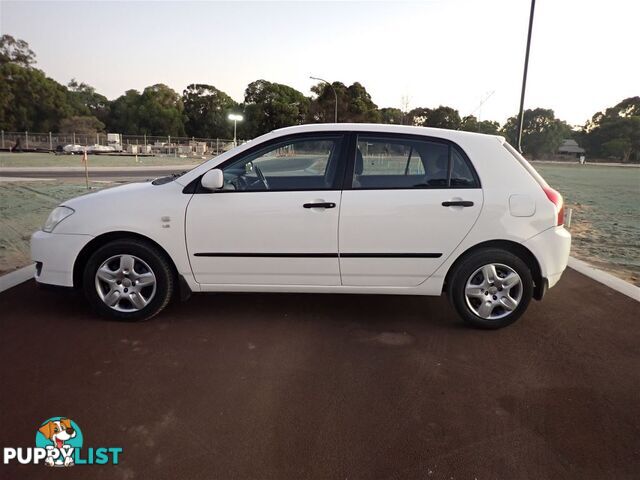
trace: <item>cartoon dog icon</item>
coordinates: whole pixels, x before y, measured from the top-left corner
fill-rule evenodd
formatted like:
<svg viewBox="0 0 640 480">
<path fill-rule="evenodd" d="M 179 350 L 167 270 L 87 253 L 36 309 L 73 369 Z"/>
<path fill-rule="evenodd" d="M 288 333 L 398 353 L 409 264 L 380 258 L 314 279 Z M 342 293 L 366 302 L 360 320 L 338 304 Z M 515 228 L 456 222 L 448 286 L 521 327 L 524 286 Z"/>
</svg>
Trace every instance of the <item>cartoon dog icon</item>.
<svg viewBox="0 0 640 480">
<path fill-rule="evenodd" d="M 71 420 L 67 418 L 61 418 L 56 421 L 49 421 L 38 429 L 47 439 L 51 441 L 55 448 L 62 450 L 65 444 L 65 442 L 76 436 L 76 432 L 71 424 Z M 69 456 L 64 458 L 64 466 L 70 466 L 74 464 L 73 458 Z M 49 466 L 53 466 L 56 464 L 50 456 L 44 462 Z M 63 463 L 58 461 L 57 465 L 61 465 Z"/>
</svg>

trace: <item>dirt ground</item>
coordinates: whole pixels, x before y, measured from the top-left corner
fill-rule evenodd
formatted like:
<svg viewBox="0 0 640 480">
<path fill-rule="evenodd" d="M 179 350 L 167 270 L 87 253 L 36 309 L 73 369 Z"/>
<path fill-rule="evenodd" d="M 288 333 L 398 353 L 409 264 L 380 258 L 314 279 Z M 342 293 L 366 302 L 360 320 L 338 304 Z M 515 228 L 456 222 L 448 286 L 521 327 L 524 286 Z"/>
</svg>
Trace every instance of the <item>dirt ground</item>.
<svg viewBox="0 0 640 480">
<path fill-rule="evenodd" d="M 559 285 L 551 290 L 543 302 L 533 302 L 527 314 L 517 323 L 500 331 L 478 331 L 461 326 L 444 298 L 385 296 L 270 294 L 203 294 L 173 305 L 151 322 L 134 325 L 97 320 L 77 297 L 36 289 L 32 281 L 0 294 L 0 386 L 0 421 L 8 433 L 0 437 L 1 446 L 32 446 L 39 423 L 52 416 L 70 416 L 82 429 L 86 446 L 122 446 L 120 466 L 77 466 L 63 472 L 64 478 L 120 479 L 503 479 L 637 479 L 640 468 L 640 348 L 639 303 L 568 269 Z M 57 478 L 60 473 L 44 466 L 2 466 L 1 476 L 8 479 Z"/>
</svg>

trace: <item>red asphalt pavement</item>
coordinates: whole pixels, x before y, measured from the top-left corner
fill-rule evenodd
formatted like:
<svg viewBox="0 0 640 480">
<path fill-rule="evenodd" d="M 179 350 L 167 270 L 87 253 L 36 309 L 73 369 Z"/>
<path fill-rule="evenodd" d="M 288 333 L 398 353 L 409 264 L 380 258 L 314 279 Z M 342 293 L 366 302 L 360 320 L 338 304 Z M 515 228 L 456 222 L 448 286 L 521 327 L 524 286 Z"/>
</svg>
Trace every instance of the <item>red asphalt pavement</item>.
<svg viewBox="0 0 640 480">
<path fill-rule="evenodd" d="M 124 324 L 96 319 L 79 297 L 40 290 L 31 281 L 0 294 L 0 414 L 2 447 L 32 447 L 40 421 L 59 415 L 71 417 L 82 429 L 85 447 L 116 446 L 124 448 L 119 466 L 75 466 L 63 472 L 43 465 L 0 465 L 0 478 L 183 479 L 378 479 L 640 479 L 640 304 L 569 269 L 559 285 L 514 325 L 498 331 L 478 331 L 460 324 L 445 298 L 377 296 L 277 294 L 200 294 L 183 303 L 175 303 L 150 323 Z"/>
</svg>

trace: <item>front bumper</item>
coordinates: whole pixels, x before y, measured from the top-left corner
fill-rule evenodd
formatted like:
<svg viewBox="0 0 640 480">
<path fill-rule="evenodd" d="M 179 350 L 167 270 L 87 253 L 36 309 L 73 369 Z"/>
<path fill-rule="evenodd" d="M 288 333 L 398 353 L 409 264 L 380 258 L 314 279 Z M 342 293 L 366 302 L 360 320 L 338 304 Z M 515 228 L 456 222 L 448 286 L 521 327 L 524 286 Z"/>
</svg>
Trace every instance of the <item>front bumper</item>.
<svg viewBox="0 0 640 480">
<path fill-rule="evenodd" d="M 42 231 L 36 231 L 31 238 L 31 256 L 33 261 L 37 263 L 35 278 L 39 283 L 69 287 L 73 287 L 73 272 L 74 264 L 81 250 L 93 237 L 88 235 L 46 233 Z"/>
<path fill-rule="evenodd" d="M 534 255 L 537 259 L 539 263 L 542 277 L 546 279 L 548 284 L 548 288 L 552 287 L 557 283 L 566 267 L 568 262 L 571 243 L 571 234 L 562 226 L 558 227 L 552 227 L 529 239 L 524 244 Z"/>
</svg>

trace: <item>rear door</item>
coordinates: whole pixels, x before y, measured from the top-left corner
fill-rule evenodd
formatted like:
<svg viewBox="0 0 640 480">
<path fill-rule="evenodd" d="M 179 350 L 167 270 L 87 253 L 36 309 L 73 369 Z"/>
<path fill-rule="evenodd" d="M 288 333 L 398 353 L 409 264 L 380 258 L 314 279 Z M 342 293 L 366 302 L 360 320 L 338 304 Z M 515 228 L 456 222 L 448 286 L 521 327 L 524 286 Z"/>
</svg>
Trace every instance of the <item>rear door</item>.
<svg viewBox="0 0 640 480">
<path fill-rule="evenodd" d="M 456 144 L 436 138 L 391 134 L 356 133 L 351 143 L 350 160 L 341 205 L 339 232 L 340 265 L 342 284 L 350 286 L 414 286 L 420 284 L 434 272 L 460 243 L 473 226 L 482 208 L 483 196 L 478 177 L 465 153 Z"/>
</svg>

